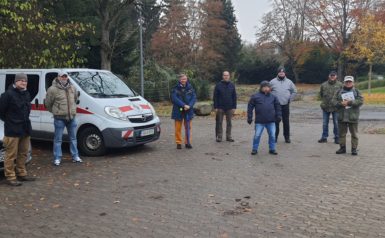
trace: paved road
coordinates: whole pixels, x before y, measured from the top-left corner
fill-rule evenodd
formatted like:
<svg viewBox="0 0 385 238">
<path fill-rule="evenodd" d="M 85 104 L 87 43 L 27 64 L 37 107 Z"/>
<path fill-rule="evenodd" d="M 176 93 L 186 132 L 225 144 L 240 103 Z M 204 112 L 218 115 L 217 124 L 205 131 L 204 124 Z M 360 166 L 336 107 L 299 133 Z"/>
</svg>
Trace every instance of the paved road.
<svg viewBox="0 0 385 238">
<path fill-rule="evenodd" d="M 68 155 L 61 167 L 54 167 L 50 165 L 51 147 L 49 143 L 34 143 L 34 161 L 29 166 L 31 173 L 39 178 L 37 182 L 27 183 L 20 187 L 12 188 L 0 183 L 0 238 L 32 237 L 163 237 L 167 238 L 180 237 L 224 238 L 231 237 L 385 237 L 385 182 L 384 135 L 360 134 L 359 156 L 354 157 L 349 154 L 336 156 L 337 145 L 331 143 L 323 144 L 315 143 L 320 134 L 320 121 L 296 116 L 292 123 L 293 144 L 285 144 L 281 136 L 278 145 L 279 156 L 268 155 L 266 136 L 257 156 L 250 156 L 252 128 L 242 120 L 234 121 L 236 143 L 216 143 L 213 138 L 214 123 L 212 118 L 195 119 L 193 123 L 193 150 L 176 150 L 173 141 L 173 123 L 167 118 L 163 118 L 162 136 L 159 142 L 133 149 L 112 151 L 105 157 L 85 158 L 85 164 L 71 164 Z M 360 125 L 361 130 L 370 125 L 365 122 Z"/>
</svg>

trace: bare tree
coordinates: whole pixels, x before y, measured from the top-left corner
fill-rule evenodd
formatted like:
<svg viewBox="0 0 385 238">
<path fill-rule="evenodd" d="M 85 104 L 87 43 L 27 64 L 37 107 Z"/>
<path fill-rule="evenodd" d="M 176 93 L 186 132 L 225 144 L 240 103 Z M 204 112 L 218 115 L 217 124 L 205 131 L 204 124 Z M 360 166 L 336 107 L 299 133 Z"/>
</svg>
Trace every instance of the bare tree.
<svg viewBox="0 0 385 238">
<path fill-rule="evenodd" d="M 306 49 L 303 45 L 306 31 L 307 29 L 305 19 L 305 11 L 310 0 L 273 0 L 272 3 L 273 9 L 264 16 L 262 22 L 263 25 L 257 33 L 257 45 L 272 44 L 277 47 L 278 47 L 283 56 L 279 60 L 282 64 L 286 63 L 292 67 L 296 82 L 300 81 L 298 74 L 300 70 L 297 65 L 298 60 Z"/>
</svg>

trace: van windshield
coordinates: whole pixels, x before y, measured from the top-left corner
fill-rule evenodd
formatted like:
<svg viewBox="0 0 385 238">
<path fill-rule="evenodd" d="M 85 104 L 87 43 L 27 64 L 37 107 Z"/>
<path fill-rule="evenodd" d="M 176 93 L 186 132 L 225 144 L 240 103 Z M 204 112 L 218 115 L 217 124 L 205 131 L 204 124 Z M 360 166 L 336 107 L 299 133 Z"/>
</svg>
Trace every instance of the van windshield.
<svg viewBox="0 0 385 238">
<path fill-rule="evenodd" d="M 123 81 L 116 76 L 110 72 L 88 71 L 81 71 L 77 72 L 69 72 L 69 76 L 88 94 L 92 96 L 97 98 L 128 97 L 137 96 L 135 92 L 128 87 Z"/>
</svg>

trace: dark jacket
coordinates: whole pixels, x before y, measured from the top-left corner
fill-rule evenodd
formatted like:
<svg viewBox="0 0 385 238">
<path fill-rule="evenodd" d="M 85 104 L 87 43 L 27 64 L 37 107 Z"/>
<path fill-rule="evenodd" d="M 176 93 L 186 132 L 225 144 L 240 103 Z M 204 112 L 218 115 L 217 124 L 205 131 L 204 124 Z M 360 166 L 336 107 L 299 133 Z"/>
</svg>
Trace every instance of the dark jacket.
<svg viewBox="0 0 385 238">
<path fill-rule="evenodd" d="M 4 132 L 5 136 L 12 137 L 20 137 L 30 135 L 32 130 L 31 123 L 29 117 L 31 109 L 30 96 L 29 92 L 27 90 L 23 91 L 17 90 L 12 84 L 8 90 L 1 95 L 0 100 L 0 119 L 4 121 Z"/>
<path fill-rule="evenodd" d="M 249 101 L 248 105 L 247 116 L 247 120 L 251 123 L 253 116 L 253 110 L 255 113 L 255 124 L 259 123 L 261 124 L 275 122 L 281 119 L 282 115 L 281 111 L 281 107 L 277 97 L 270 93 L 265 95 L 263 92 L 259 92 L 253 95 L 252 95 Z"/>
<path fill-rule="evenodd" d="M 172 119 L 179 120 L 185 119 L 186 121 L 190 121 L 193 117 L 194 116 L 193 107 L 196 101 L 196 95 L 194 90 L 189 82 L 187 82 L 184 88 L 179 82 L 173 89 L 171 95 L 171 99 L 173 104 L 172 115 Z M 185 105 L 189 105 L 190 109 L 187 111 L 183 110 Z"/>
<path fill-rule="evenodd" d="M 235 88 L 234 84 L 229 81 L 227 82 L 223 80 L 216 84 L 213 95 L 214 109 L 224 109 L 222 110 L 236 109 L 237 105 L 237 97 Z"/>
<path fill-rule="evenodd" d="M 360 108 L 363 104 L 363 98 L 360 92 L 355 87 L 349 88 L 344 87 L 338 91 L 333 98 L 333 102 L 336 107 L 337 107 L 338 117 L 338 121 L 341 122 L 354 123 L 358 123 L 359 116 L 360 112 Z M 343 100 L 343 96 L 341 95 L 351 92 L 352 92 L 354 96 L 354 100 L 350 102 L 350 104 L 345 108 L 341 103 Z"/>
</svg>

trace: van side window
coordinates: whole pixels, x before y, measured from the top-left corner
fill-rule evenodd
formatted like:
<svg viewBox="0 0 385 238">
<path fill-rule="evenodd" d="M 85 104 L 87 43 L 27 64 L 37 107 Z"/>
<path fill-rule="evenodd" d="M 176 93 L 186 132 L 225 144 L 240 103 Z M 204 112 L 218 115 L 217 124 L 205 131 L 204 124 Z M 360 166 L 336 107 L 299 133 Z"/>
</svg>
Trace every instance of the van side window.
<svg viewBox="0 0 385 238">
<path fill-rule="evenodd" d="M 27 90 L 29 91 L 31 98 L 31 102 L 37 96 L 39 89 L 39 75 L 37 75 L 27 74 L 28 79 Z M 7 74 L 6 77 L 5 89 L 7 89 L 12 85 L 13 85 L 15 77 L 15 74 Z"/>
<path fill-rule="evenodd" d="M 47 73 L 45 79 L 45 84 L 46 92 L 50 86 L 51 86 L 53 81 L 58 75 L 58 73 L 56 72 L 49 72 L 51 73 Z"/>
</svg>

